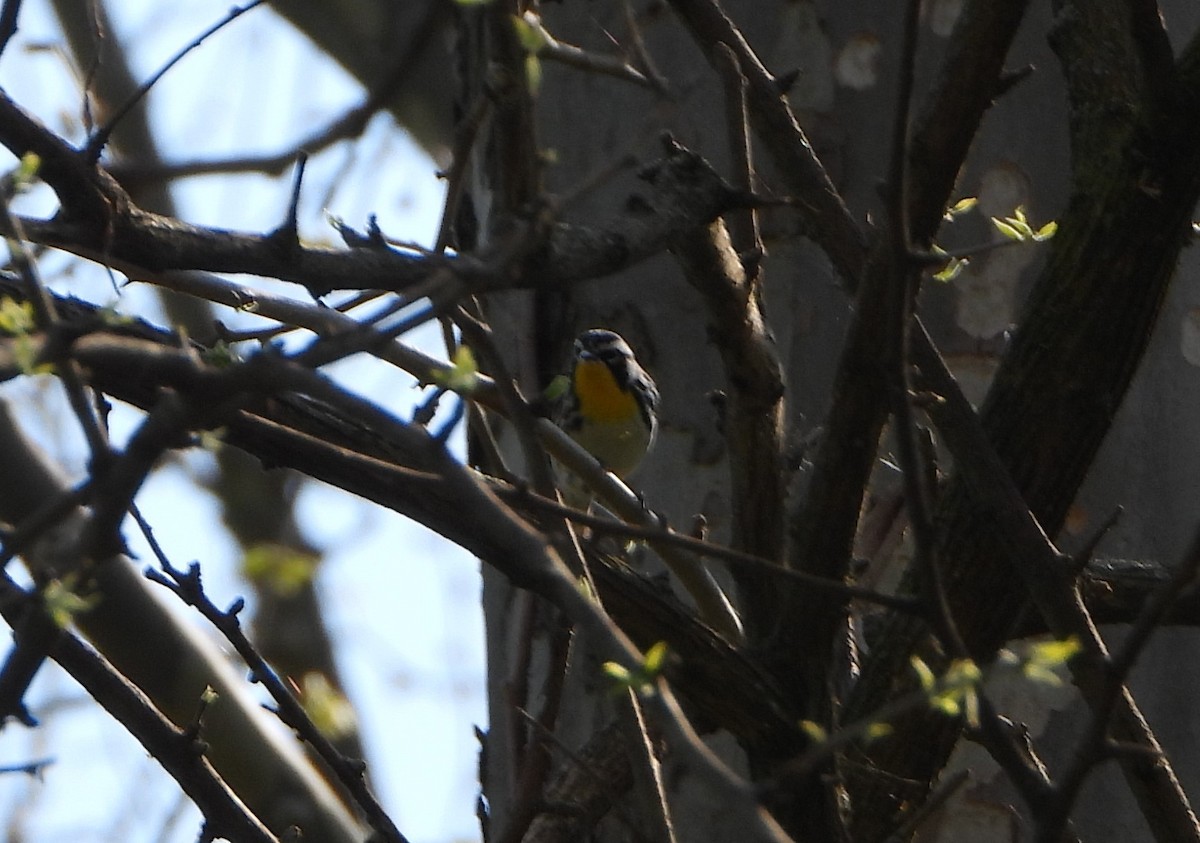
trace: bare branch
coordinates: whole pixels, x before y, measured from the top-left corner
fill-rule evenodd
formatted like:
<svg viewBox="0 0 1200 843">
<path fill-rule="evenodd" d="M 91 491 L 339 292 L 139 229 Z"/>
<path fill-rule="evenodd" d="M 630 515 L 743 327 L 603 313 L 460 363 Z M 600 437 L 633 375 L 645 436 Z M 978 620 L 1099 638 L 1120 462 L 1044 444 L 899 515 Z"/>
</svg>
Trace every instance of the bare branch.
<svg viewBox="0 0 1200 843">
<path fill-rule="evenodd" d="M 366 766 L 362 761 L 346 758 L 312 721 L 300 703 L 243 632 L 238 614 L 245 604 L 240 598 L 227 610 L 220 610 L 203 591 L 198 563 L 193 563 L 187 571 L 175 568 L 161 552 L 158 559 L 162 572 L 148 568 L 145 573 L 149 579 L 167 588 L 188 605 L 195 607 L 231 644 L 249 668 L 254 681 L 264 686 L 277 706 L 276 713 L 286 725 L 312 746 L 352 796 L 381 840 L 393 843 L 407 843 L 407 838 L 399 831 L 370 791 L 365 780 Z"/>
<path fill-rule="evenodd" d="M 71 634 L 57 629 L 47 651 L 88 693 L 127 729 L 167 771 L 201 810 L 208 825 L 218 834 L 231 839 L 272 843 L 277 840 L 230 789 L 187 734 L 164 718 L 141 692 L 113 669 L 111 665 Z M 32 598 L 6 575 L 0 575 L 0 612 L 11 626 L 20 626 L 20 616 L 29 611 L 41 612 Z"/>
</svg>

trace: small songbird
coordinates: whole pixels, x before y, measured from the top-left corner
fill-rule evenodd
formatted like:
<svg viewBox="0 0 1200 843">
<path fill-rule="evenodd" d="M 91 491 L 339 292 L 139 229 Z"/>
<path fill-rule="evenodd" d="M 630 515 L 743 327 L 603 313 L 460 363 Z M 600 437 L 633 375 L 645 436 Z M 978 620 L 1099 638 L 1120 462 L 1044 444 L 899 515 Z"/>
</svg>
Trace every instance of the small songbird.
<svg viewBox="0 0 1200 843">
<path fill-rule="evenodd" d="M 629 345 L 619 334 L 603 329 L 592 329 L 582 332 L 574 343 L 574 354 L 567 387 L 560 396 L 555 409 L 555 422 L 607 469 L 623 479 L 637 467 L 653 442 L 657 428 L 658 391 L 651 377 L 638 363 Z"/>
</svg>

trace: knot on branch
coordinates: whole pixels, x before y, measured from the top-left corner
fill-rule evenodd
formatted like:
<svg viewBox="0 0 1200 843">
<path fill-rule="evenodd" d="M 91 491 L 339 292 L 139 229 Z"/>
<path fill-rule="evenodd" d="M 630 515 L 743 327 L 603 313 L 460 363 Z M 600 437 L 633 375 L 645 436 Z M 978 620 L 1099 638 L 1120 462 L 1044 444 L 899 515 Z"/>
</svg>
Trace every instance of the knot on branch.
<svg viewBox="0 0 1200 843">
<path fill-rule="evenodd" d="M 531 255 L 524 275 L 543 285 L 591 279 L 615 273 L 666 250 L 672 241 L 686 232 L 708 224 L 729 210 L 747 205 L 747 197 L 727 184 L 706 159 L 666 135 L 663 140 L 666 155 L 638 170 L 638 177 L 649 185 L 649 191 L 632 194 L 625 202 L 621 213 L 604 225 L 594 228 L 558 222 L 550 227 L 544 247 Z"/>
</svg>

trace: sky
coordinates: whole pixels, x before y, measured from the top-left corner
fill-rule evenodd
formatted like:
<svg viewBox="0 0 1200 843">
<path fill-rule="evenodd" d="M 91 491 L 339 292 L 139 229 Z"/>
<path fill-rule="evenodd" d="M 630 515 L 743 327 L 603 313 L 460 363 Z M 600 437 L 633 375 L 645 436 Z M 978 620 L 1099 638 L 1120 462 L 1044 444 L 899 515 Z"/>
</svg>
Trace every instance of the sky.
<svg viewBox="0 0 1200 843">
<path fill-rule="evenodd" d="M 477 561 L 411 521 L 311 481 L 300 496 L 299 521 L 328 555 L 320 574 L 320 591 L 350 696 L 357 708 L 378 796 L 413 843 L 477 840 L 474 724 L 485 725 L 483 638 Z M 0 767 L 53 756 L 41 780 L 14 774 L 0 776 L 0 821 L 23 828 L 31 842 L 195 840 L 199 816 L 145 752 L 62 672 L 48 667 L 38 677 L 26 701 L 43 725 L 35 731 L 12 725 L 0 732 Z M 350 78 L 265 7 L 240 17 L 182 60 L 151 93 L 153 127 L 166 159 L 279 151 L 357 102 L 362 92 Z M 379 115 L 359 140 L 339 144 L 309 160 L 300 208 L 300 235 L 307 240 L 335 242 L 327 211 L 362 229 L 372 212 L 391 237 L 431 245 L 443 197 L 433 163 L 384 115 Z M 218 528 L 216 502 L 194 484 L 212 465 L 210 455 L 194 450 L 169 461 L 150 478 L 136 501 L 174 561 L 200 561 L 210 595 L 220 605 L 248 593 L 237 573 L 236 547 Z M 46 0 L 25 0 L 17 38 L 0 61 L 0 85 L 17 101 L 74 141 L 79 141 L 80 89 Z M 117 38 L 137 44 L 135 72 L 143 79 L 230 9 L 227 0 L 124 0 L 109 4 Z M 188 179 L 174 192 L 182 217 L 191 222 L 262 232 L 279 224 L 291 191 L 290 174 L 278 179 L 257 176 Z M 53 378 L 13 382 L 0 388 L 0 396 L 20 407 L 33 435 L 73 477 L 82 476 L 84 449 Z M 48 254 L 41 269 L 55 289 L 138 313 L 157 311 L 149 291 L 131 286 L 115 293 L 109 277 L 64 255 Z M 357 358 L 335 366 L 332 374 L 404 418 L 422 394 L 395 369 Z M 137 425 L 138 413 L 120 408 L 111 419 L 118 444 Z M 437 330 L 423 329 L 407 339 L 430 354 L 444 356 Z M 53 197 L 35 191 L 20 208 L 25 213 L 47 213 Z M 303 290 L 246 277 L 240 281 L 303 299 Z M 124 532 L 139 557 L 150 559 L 134 529 Z M 253 318 L 224 312 L 227 325 Z M 461 433 L 451 443 L 462 454 Z"/>
</svg>

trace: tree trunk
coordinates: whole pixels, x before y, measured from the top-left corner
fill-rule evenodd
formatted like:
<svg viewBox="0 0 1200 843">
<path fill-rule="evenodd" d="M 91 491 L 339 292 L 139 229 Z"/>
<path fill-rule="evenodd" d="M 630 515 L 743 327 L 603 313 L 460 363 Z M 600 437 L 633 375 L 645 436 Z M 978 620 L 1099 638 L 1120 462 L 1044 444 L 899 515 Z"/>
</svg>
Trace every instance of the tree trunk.
<svg viewBox="0 0 1200 843">
<path fill-rule="evenodd" d="M 683 532 L 702 514 L 712 539 L 748 544 L 753 537 L 736 536 L 728 443 L 715 394 L 736 391 L 713 341 L 714 315 L 674 261 L 662 254 L 611 278 L 489 299 L 486 311 L 528 396 L 535 394 L 566 366 L 570 340 L 582 328 L 601 326 L 622 332 L 657 379 L 663 396 L 661 438 L 634 480 L 649 506 Z M 531 202 L 538 188 L 562 199 L 564 219 L 591 224 L 618 214 L 640 187 L 626 156 L 644 161 L 659 155 L 658 135 L 666 130 L 733 180 L 723 85 L 677 19 L 656 5 L 635 4 L 639 31 L 669 94 L 541 59 L 541 88 L 530 102 L 540 158 L 522 201 Z M 886 178 L 901 45 L 899 10 L 866 3 L 754 2 L 725 2 L 724 8 L 774 75 L 800 70 L 788 99 L 856 221 L 879 220 L 884 210 L 877 186 Z M 1189 259 L 1185 257 L 1148 356 L 1082 493 L 1065 517 L 1063 548 L 1077 548 L 1118 503 L 1131 510 L 1105 540 L 1100 553 L 1172 561 L 1180 556 L 1196 522 L 1187 493 L 1198 449 L 1187 447 L 1187 410 L 1200 396 L 1180 369 L 1199 364 L 1197 319 L 1188 300 Z M 491 807 L 491 840 L 504 839 L 522 799 L 536 735 L 513 708 L 519 706 L 536 716 L 556 694 L 563 658 L 567 661 L 554 742 L 575 751 L 616 718 L 611 701 L 596 690 L 596 669 L 577 640 L 569 645 L 553 614 L 499 576 L 485 573 L 492 720 L 487 745 L 484 787 Z M 978 196 L 980 210 L 938 235 L 947 249 L 997 238 L 986 216 L 1009 216 L 1020 206 L 1038 223 L 1064 214 L 1070 184 L 1066 97 L 1046 40 L 1052 25 L 1048 9 L 1032 5 L 1005 66 L 1038 68 L 990 109 L 953 196 Z M 766 215 L 765 315 L 785 377 L 787 457 L 820 438 L 852 304 L 831 261 L 811 242 L 793 235 L 793 216 Z M 1032 278 L 1041 270 L 1046 248 L 1030 244 L 982 253 L 953 285 L 925 284 L 920 312 L 969 397 L 982 401 Z M 543 6 L 544 24 L 556 39 L 601 54 L 634 44 L 621 4 Z M 936 828 L 948 841 L 983 823 L 1007 835 L 1008 815 L 1000 806 L 1014 797 L 974 779 L 946 816 Z M 494 223 L 488 212 L 529 212 L 496 193 L 512 174 L 494 168 L 509 158 L 486 151 L 502 129 L 498 117 L 487 140 L 476 147 L 470 194 L 481 232 Z M 1145 661 L 1171 671 L 1167 693 L 1139 687 L 1139 698 L 1166 737 L 1189 722 L 1176 683 L 1196 682 L 1195 672 L 1156 646 Z M 1113 804 L 1125 819 L 1138 816 L 1118 775 L 1097 776 L 1077 812 L 1083 830 L 1105 828 L 1109 839 L 1139 839 L 1144 827 L 1113 838 Z M 948 48 L 956 3 L 932 3 L 921 20 L 916 103 L 934 82 Z M 716 807 L 687 779 L 670 796 L 679 840 L 715 840 Z M 890 550 L 860 533 L 858 551 L 872 553 L 871 582 L 895 581 Z M 1195 11 L 1185 3 L 1166 3 L 1172 32 L 1193 32 Z M 1168 749 L 1183 770 L 1200 768 L 1187 743 L 1167 739 Z M 783 180 L 756 143 L 756 166 L 775 190 Z M 884 482 L 867 503 L 867 530 L 890 496 Z M 504 3 L 491 10 L 463 14 L 467 33 L 475 33 Z M 721 584 L 748 606 L 754 597 L 719 568 Z M 802 499 L 808 477 L 803 469 L 790 478 L 789 502 Z M 743 770 L 747 762 L 740 748 L 717 736 L 722 752 Z M 1072 743 L 1052 728 L 1044 748 L 1068 750 Z M 1025 455 L 1038 470 L 1052 470 L 1054 454 Z M 1042 310 L 1032 316 L 1071 320 L 1070 315 Z M 549 765 L 570 763 L 551 747 Z M 1080 714 L 1052 715 L 1051 725 Z M 1191 636 L 1172 632 L 1172 646 Z M 616 822 L 612 840 L 625 834 Z"/>
</svg>

